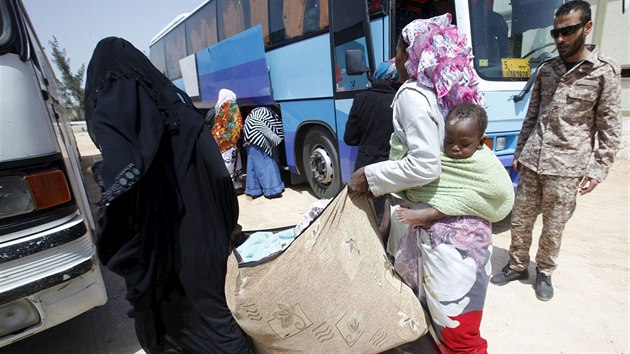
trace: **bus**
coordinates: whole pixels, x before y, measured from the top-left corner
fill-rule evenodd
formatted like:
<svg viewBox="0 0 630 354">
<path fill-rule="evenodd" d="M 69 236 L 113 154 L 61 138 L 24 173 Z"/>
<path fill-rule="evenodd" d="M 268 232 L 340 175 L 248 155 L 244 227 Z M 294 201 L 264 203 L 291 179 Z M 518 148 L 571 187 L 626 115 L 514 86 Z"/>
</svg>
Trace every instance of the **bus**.
<svg viewBox="0 0 630 354">
<path fill-rule="evenodd" d="M 376 64 L 395 56 L 396 44 L 402 28 L 414 19 L 427 18 L 448 12 L 473 49 L 475 68 L 481 80 L 479 86 L 485 95 L 489 120 L 486 143 L 493 149 L 516 183 L 517 174 L 511 168 L 516 140 L 526 112 L 535 70 L 542 61 L 554 56 L 555 44 L 549 34 L 555 10 L 563 1 L 559 0 L 263 0 L 208 0 L 189 13 L 178 16 L 153 38 L 150 47 L 150 60 L 176 85 L 188 93 L 200 110 L 213 107 L 219 88 L 228 88 L 236 93 L 239 105 L 246 110 L 255 105 L 275 105 L 282 120 L 285 134 L 281 162 L 292 174 L 292 182 L 307 180 L 317 197 L 331 198 L 342 188 L 353 171 L 357 148 L 348 146 L 342 140 L 354 95 L 369 88 Z"/>
<path fill-rule="evenodd" d="M 94 223 L 83 180 L 77 147 L 66 111 L 59 102 L 61 97 L 52 68 L 44 52 L 23 5 L 20 0 L 0 0 L 0 90 L 3 98 L 0 102 L 0 347 L 4 346 L 66 321 L 106 302 L 107 298 L 93 239 Z"/>
</svg>

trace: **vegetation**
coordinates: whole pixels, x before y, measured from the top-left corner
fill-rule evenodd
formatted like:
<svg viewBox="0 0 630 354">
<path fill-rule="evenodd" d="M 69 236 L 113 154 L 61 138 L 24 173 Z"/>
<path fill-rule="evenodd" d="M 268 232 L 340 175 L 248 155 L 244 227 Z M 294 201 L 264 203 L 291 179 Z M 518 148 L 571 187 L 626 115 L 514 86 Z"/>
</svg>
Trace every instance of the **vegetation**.
<svg viewBox="0 0 630 354">
<path fill-rule="evenodd" d="M 52 53 L 52 60 L 62 77 L 57 79 L 61 92 L 63 104 L 66 108 L 71 119 L 74 120 L 84 120 L 84 95 L 83 80 L 85 72 L 85 64 L 82 64 L 76 73 L 73 73 L 70 65 L 70 61 L 64 48 L 60 48 L 57 38 L 53 36 L 53 40 L 49 42 Z"/>
</svg>

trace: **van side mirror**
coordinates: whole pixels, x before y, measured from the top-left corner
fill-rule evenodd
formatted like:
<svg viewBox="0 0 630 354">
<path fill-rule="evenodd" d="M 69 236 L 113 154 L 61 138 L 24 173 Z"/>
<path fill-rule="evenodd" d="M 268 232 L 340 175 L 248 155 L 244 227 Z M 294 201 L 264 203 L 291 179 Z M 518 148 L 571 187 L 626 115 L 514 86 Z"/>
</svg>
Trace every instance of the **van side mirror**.
<svg viewBox="0 0 630 354">
<path fill-rule="evenodd" d="M 364 56 L 361 50 L 357 49 L 345 50 L 346 75 L 360 75 L 364 73 L 369 72 L 370 70 L 363 61 Z"/>
</svg>

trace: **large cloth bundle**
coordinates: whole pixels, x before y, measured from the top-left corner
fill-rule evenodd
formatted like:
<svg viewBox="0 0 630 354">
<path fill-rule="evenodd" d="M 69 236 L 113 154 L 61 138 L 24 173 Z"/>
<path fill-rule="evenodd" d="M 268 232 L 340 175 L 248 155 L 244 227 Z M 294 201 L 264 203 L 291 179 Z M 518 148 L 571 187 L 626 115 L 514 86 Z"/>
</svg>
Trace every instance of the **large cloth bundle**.
<svg viewBox="0 0 630 354">
<path fill-rule="evenodd" d="M 293 353 L 297 352 L 344 353 L 377 353 L 417 339 L 427 333 L 427 324 L 422 307 L 412 291 L 395 274 L 379 238 L 372 209 L 366 197 L 356 194 L 349 194 L 345 188 L 311 225 L 304 230 L 286 250 L 257 262 L 239 263 L 240 256 L 236 251 L 229 257 L 226 281 L 226 294 L 228 305 L 241 328 L 250 336 L 258 353 Z"/>
</svg>

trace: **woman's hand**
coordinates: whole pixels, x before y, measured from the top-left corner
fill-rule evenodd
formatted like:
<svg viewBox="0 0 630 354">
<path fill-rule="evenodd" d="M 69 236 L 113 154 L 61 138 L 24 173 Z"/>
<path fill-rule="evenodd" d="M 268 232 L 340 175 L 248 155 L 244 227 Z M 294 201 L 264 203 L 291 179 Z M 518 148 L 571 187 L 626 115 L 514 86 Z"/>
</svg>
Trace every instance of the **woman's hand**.
<svg viewBox="0 0 630 354">
<path fill-rule="evenodd" d="M 347 184 L 349 190 L 354 191 L 361 193 L 365 193 L 369 192 L 369 187 L 363 166 L 354 172 L 351 176 Z"/>
</svg>

